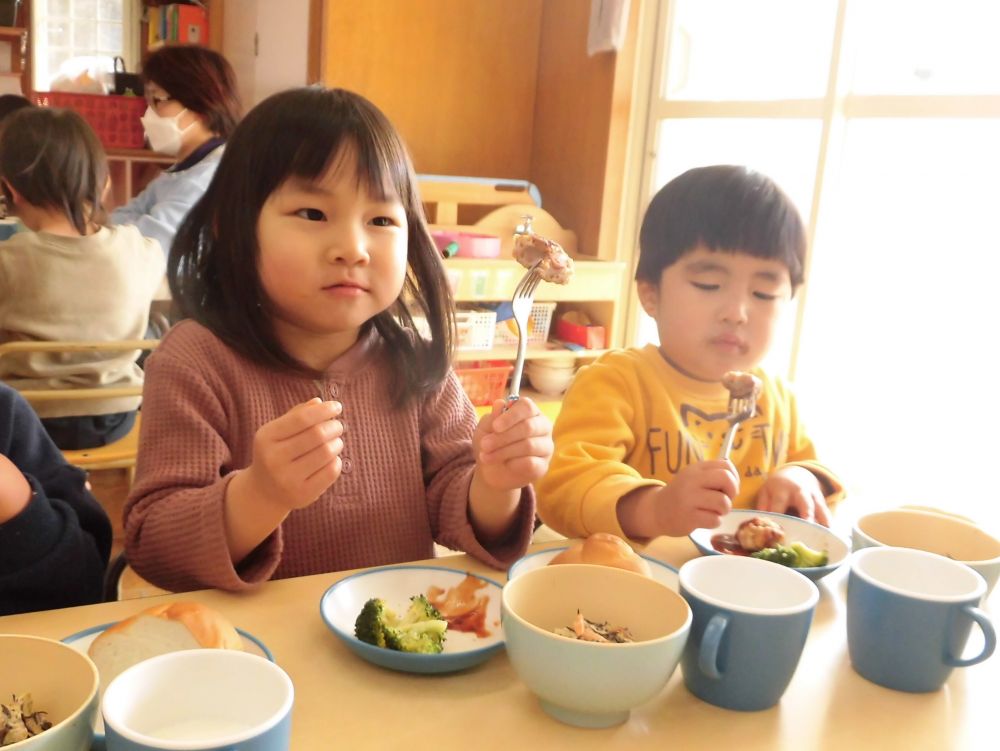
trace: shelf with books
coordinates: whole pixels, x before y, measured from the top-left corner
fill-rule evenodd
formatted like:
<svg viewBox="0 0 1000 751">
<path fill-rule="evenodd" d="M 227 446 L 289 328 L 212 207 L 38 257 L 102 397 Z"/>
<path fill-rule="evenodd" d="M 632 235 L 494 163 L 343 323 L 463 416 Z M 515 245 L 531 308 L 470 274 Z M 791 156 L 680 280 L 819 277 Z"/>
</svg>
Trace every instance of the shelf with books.
<svg viewBox="0 0 1000 751">
<path fill-rule="evenodd" d="M 200 44 L 222 52 L 223 24 L 222 19 L 224 0 L 205 0 L 185 2 L 166 2 L 159 0 L 143 0 L 143 16 L 140 27 L 140 41 L 142 54 L 165 44 Z"/>
</svg>

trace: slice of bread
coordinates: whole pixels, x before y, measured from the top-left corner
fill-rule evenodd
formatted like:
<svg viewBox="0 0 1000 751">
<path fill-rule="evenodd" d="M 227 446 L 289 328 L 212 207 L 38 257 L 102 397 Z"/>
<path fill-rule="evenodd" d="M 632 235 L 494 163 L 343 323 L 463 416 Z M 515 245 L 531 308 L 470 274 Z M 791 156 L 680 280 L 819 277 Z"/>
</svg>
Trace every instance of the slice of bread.
<svg viewBox="0 0 1000 751">
<path fill-rule="evenodd" d="M 146 659 L 169 652 L 199 648 L 243 649 L 243 640 L 230 622 L 218 612 L 196 602 L 176 602 L 147 609 L 110 627 L 94 639 L 88 651 L 100 674 L 102 687 L 107 687 L 116 676 L 129 667 Z"/>
</svg>

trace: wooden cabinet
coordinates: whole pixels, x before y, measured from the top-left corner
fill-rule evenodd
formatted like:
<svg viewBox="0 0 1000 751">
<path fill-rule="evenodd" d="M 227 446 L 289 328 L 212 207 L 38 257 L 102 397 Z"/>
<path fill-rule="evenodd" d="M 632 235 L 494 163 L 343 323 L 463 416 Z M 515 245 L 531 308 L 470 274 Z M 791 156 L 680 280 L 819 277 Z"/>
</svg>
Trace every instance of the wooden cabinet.
<svg viewBox="0 0 1000 751">
<path fill-rule="evenodd" d="M 0 94 L 23 94 L 31 89 L 30 62 L 28 55 L 28 34 L 26 28 L 14 27 L 0 27 L 0 74 Z"/>
<path fill-rule="evenodd" d="M 628 43 L 622 53 L 586 56 L 590 3 L 579 0 L 366 0 L 323 0 L 322 82 L 358 91 L 376 103 L 396 125 L 409 146 L 418 173 L 530 180 L 540 188 L 544 207 L 579 238 L 578 256 L 602 260 L 618 260 L 617 233 L 621 195 L 620 176 L 624 159 L 634 66 L 633 46 Z M 628 38 L 635 38 L 639 3 L 633 3 Z"/>
<path fill-rule="evenodd" d="M 623 205 L 622 184 L 635 66 L 634 49 L 641 3 L 633 2 L 624 51 L 588 57 L 586 48 L 591 3 L 581 0 L 392 0 L 322 0 L 321 73 L 324 84 L 358 91 L 376 103 L 397 127 L 410 149 L 419 173 L 527 180 L 539 187 L 543 208 L 576 237 L 577 277 L 564 288 L 542 284 L 535 299 L 558 301 L 557 313 L 569 306 L 583 309 L 609 332 L 609 347 L 622 345 L 631 253 L 619 247 L 619 226 Z M 452 259 L 446 262 L 450 272 L 462 272 L 456 295 L 458 304 L 509 299 L 522 270 L 514 261 Z M 476 226 L 481 214 L 467 208 L 447 223 Z M 461 352 L 458 359 L 514 357 L 510 347 L 485 354 Z M 584 361 L 595 358 L 601 351 L 585 350 L 574 355 Z M 529 358 L 551 357 L 549 350 L 533 349 Z M 513 223 L 501 232 L 513 232 Z"/>
</svg>

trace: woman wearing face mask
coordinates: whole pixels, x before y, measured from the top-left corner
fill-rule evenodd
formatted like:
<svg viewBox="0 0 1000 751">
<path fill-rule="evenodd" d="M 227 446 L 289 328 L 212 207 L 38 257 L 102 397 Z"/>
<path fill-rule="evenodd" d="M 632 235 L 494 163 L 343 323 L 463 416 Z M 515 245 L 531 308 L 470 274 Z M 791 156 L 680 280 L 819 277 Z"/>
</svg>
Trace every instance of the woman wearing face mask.
<svg viewBox="0 0 1000 751">
<path fill-rule="evenodd" d="M 229 62 L 217 52 L 197 45 L 175 45 L 161 48 L 148 56 L 142 70 L 147 108 L 141 120 L 151 149 L 175 159 L 175 163 L 158 176 L 133 200 L 112 212 L 111 221 L 115 224 L 134 224 L 144 236 L 158 240 L 164 253 L 168 255 L 176 230 L 189 210 L 205 191 L 217 167 L 225 142 L 240 118 L 240 104 L 235 74 Z"/>
</svg>

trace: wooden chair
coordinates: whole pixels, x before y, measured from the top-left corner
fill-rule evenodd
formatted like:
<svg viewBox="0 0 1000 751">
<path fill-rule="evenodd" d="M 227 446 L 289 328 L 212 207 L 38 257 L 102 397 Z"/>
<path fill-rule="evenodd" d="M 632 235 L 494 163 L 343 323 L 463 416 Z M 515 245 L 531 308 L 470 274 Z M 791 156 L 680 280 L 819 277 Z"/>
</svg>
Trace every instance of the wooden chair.
<svg viewBox="0 0 1000 751">
<path fill-rule="evenodd" d="M 149 597 L 164 594 L 169 594 L 169 591 L 158 587 L 143 579 L 128 563 L 124 550 L 112 558 L 104 578 L 104 601 L 109 602 Z"/>
<path fill-rule="evenodd" d="M 113 443 L 98 448 L 75 450 L 64 450 L 63 453 L 68 462 L 85 470 L 93 470 L 123 468 L 127 469 L 129 485 L 133 482 L 137 451 L 141 412 L 128 434 Z M 31 352 L 79 352 L 153 350 L 159 343 L 159 339 L 92 341 L 53 341 L 49 342 L 21 341 L 0 344 L 0 358 L 11 354 Z M 130 396 L 142 396 L 142 385 L 137 386 L 20 390 L 21 395 L 32 405 L 61 400 L 101 399 Z"/>
</svg>

